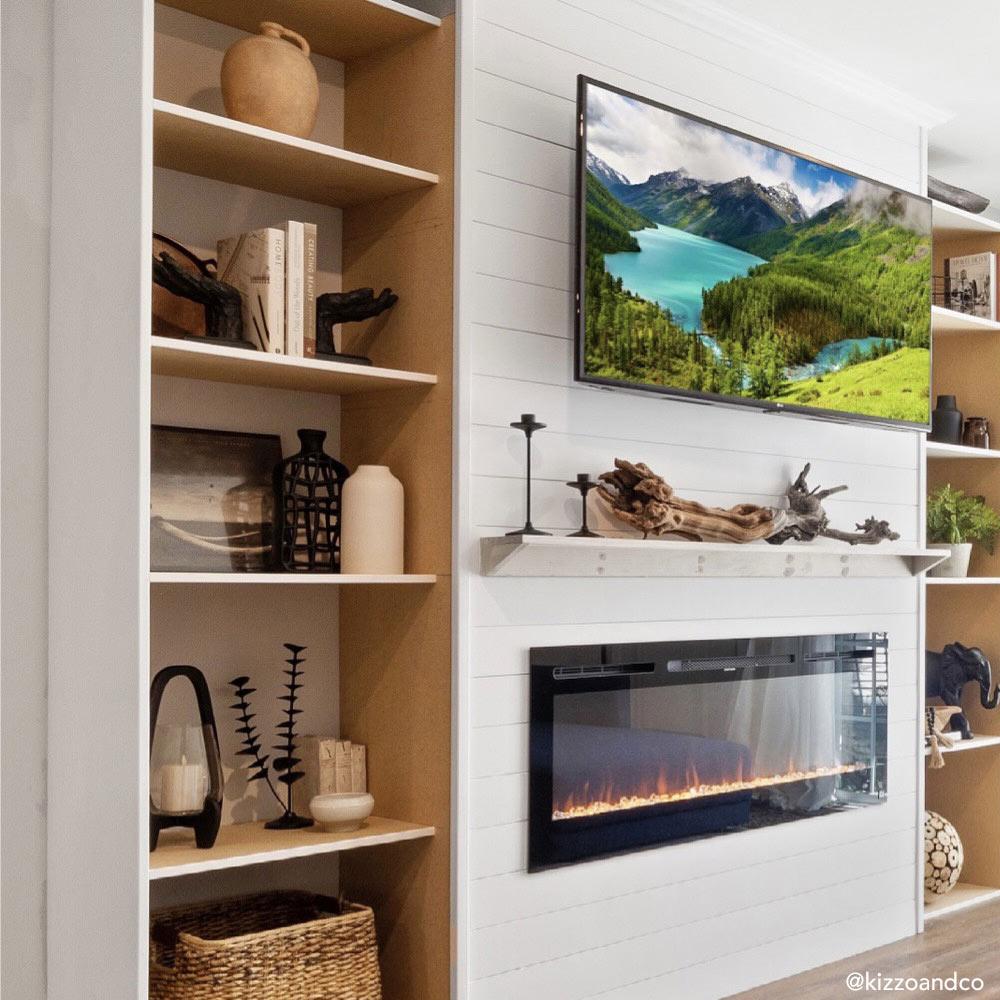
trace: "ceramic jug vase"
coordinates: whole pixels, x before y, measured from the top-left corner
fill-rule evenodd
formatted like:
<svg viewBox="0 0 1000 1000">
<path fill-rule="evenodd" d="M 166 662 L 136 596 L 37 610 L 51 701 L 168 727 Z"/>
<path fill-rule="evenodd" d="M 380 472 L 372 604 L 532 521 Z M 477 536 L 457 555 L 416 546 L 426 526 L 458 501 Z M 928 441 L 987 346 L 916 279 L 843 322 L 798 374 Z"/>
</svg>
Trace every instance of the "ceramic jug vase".
<svg viewBox="0 0 1000 1000">
<path fill-rule="evenodd" d="M 341 573 L 348 574 L 396 575 L 404 573 L 404 491 L 401 483 L 395 478 L 386 466 L 362 465 L 345 482 L 343 490 L 343 517 L 341 559 Z"/>
<path fill-rule="evenodd" d="M 301 35 L 274 22 L 262 22 L 259 26 L 259 34 L 240 39 L 227 50 L 222 63 L 221 84 L 226 114 L 233 119 L 303 138 L 309 138 L 315 125 L 319 96 L 317 74 L 309 58 L 310 46 Z"/>
</svg>

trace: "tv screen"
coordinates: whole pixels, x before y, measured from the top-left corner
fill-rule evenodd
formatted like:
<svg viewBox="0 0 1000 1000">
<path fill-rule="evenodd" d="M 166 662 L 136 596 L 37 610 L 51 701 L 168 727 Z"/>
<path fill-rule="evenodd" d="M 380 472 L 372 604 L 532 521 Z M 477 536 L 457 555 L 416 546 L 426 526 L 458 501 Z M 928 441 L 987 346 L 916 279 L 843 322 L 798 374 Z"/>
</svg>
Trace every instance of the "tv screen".
<svg viewBox="0 0 1000 1000">
<path fill-rule="evenodd" d="M 930 421 L 931 207 L 927 199 L 845 171 L 584 77 L 579 78 L 579 221 L 577 378 L 581 381 L 826 416 L 926 427 Z"/>
</svg>

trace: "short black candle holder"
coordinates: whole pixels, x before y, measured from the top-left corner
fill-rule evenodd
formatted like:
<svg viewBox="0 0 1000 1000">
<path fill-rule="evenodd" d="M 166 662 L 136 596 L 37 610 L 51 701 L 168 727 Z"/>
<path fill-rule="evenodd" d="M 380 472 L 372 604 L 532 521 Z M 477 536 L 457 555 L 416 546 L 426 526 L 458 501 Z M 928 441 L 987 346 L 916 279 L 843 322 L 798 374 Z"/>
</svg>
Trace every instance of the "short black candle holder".
<svg viewBox="0 0 1000 1000">
<path fill-rule="evenodd" d="M 540 536 L 549 535 L 550 533 L 535 528 L 531 522 L 531 442 L 533 433 L 538 430 L 546 428 L 545 424 L 537 422 L 534 414 L 522 414 L 519 422 L 511 422 L 510 427 L 520 430 L 525 434 L 526 442 L 526 521 L 523 528 L 508 532 L 507 536 L 533 535 Z"/>
<path fill-rule="evenodd" d="M 589 473 L 578 473 L 575 481 L 566 482 L 567 486 L 579 492 L 582 500 L 582 521 L 580 529 L 567 537 L 574 537 L 599 538 L 603 536 L 588 527 L 588 494 L 593 489 L 599 484 L 590 479 Z"/>
</svg>

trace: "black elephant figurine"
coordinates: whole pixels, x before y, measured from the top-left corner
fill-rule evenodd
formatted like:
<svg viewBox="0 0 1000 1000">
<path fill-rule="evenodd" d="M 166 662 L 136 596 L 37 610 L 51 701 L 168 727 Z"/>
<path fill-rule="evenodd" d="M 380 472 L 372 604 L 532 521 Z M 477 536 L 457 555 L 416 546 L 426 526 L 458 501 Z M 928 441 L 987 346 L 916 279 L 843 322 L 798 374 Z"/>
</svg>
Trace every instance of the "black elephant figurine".
<svg viewBox="0 0 1000 1000">
<path fill-rule="evenodd" d="M 990 663 L 981 650 L 975 647 L 967 647 L 956 641 L 945 646 L 941 652 L 926 651 L 926 682 L 925 693 L 928 698 L 939 698 L 947 705 L 961 707 L 962 689 L 966 683 L 975 682 L 980 686 L 980 701 L 983 708 L 991 710 L 997 707 L 1000 696 L 1000 685 L 993 689 Z M 973 737 L 967 718 L 961 711 L 951 718 L 951 728 L 961 733 L 963 741 Z"/>
</svg>

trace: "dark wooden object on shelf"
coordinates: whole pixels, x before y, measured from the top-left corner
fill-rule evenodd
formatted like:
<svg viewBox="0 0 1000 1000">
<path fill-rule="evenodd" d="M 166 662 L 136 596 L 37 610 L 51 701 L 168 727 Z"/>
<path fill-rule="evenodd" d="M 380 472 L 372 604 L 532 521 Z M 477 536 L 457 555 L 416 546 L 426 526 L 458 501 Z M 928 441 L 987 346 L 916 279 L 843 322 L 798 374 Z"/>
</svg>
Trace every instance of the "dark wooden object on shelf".
<svg viewBox="0 0 1000 1000">
<path fill-rule="evenodd" d="M 239 290 L 213 277 L 205 261 L 199 273 L 184 267 L 168 252 L 163 251 L 153 259 L 153 277 L 154 283 L 177 295 L 202 305 L 205 311 L 205 338 L 193 333 L 186 335 L 185 339 L 208 339 L 225 346 L 253 350 L 257 347 L 243 338 L 242 301 Z"/>
<path fill-rule="evenodd" d="M 366 356 L 337 352 L 332 328 L 338 324 L 363 321 L 378 316 L 396 304 L 398 297 L 390 288 L 386 288 L 376 297 L 373 289 L 369 287 L 341 293 L 324 293 L 317 298 L 316 321 L 316 348 L 317 356 L 349 363 L 371 365 L 372 361 Z"/>
<path fill-rule="evenodd" d="M 786 491 L 788 508 L 778 508 L 745 503 L 726 509 L 708 506 L 678 497 L 673 488 L 644 464 L 615 459 L 615 469 L 599 476 L 598 494 L 608 504 L 613 514 L 628 525 L 641 531 L 644 535 L 671 535 L 695 541 L 746 543 L 763 539 L 775 545 L 791 540 L 810 541 L 822 536 L 853 544 L 876 544 L 884 540 L 896 540 L 900 536 L 891 530 L 887 522 L 872 517 L 857 526 L 857 531 L 847 532 L 832 528 L 822 505 L 822 500 L 849 488 L 845 486 L 810 490 L 806 480 L 811 467 L 808 463 Z"/>
</svg>

